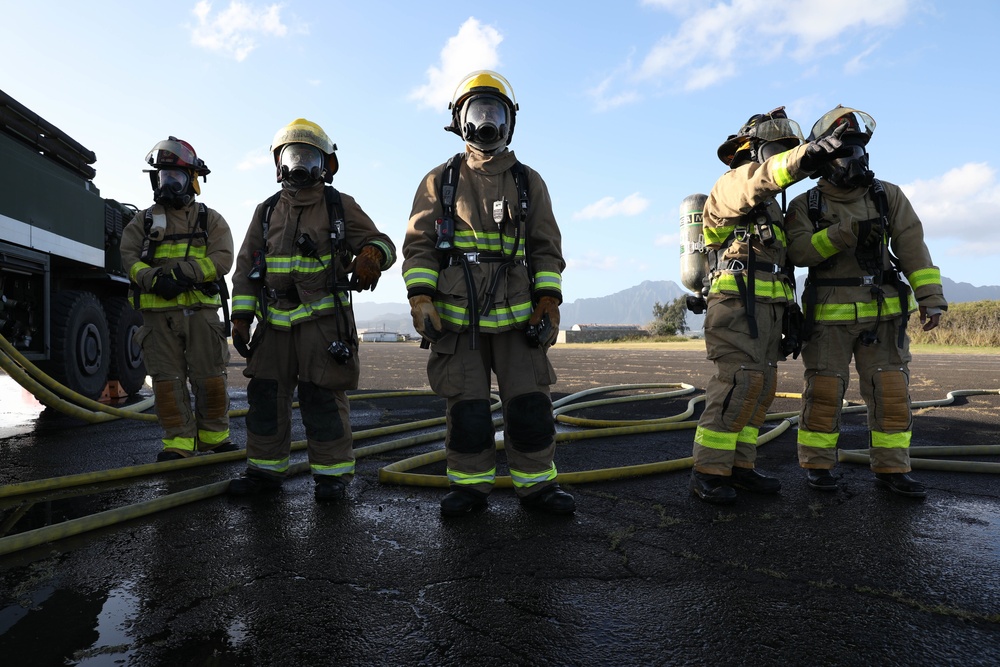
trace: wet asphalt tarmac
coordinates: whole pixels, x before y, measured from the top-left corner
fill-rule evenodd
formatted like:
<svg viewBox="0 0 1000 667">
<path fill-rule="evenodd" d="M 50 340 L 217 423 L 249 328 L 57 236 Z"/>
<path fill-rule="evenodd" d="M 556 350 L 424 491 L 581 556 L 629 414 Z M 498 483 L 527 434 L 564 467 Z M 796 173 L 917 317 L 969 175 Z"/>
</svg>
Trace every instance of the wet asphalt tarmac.
<svg viewBox="0 0 1000 667">
<path fill-rule="evenodd" d="M 317 505 L 308 475 L 291 478 L 279 496 L 250 500 L 219 496 L 0 557 L 0 665 L 283 665 L 1000 665 L 1000 482 L 996 475 L 922 470 L 913 473 L 930 488 L 925 502 L 902 498 L 875 486 L 865 465 L 841 463 L 836 494 L 809 490 L 795 460 L 793 427 L 760 448 L 758 467 L 783 481 L 780 497 L 741 494 L 739 504 L 717 508 L 690 497 L 687 470 L 571 486 L 579 507 L 572 517 L 539 516 L 522 510 L 510 489 L 496 489 L 484 514 L 446 521 L 438 513 L 442 489 L 381 484 L 377 471 L 393 461 L 441 447 L 429 444 L 362 458 L 346 504 Z M 0 485 L 152 462 L 159 447 L 157 425 L 129 420 L 88 426 L 48 410 L 0 438 Z M 0 528 L 9 535 L 238 476 L 244 465 L 234 461 L 120 482 L 0 500 Z M 645 383 L 689 383 L 702 392 L 713 369 L 701 350 L 556 346 L 550 354 L 559 375 L 554 398 L 593 387 Z M 556 461 L 561 473 L 689 457 L 692 429 L 575 441 L 559 446 Z M 998 444 L 1000 395 L 959 396 L 950 405 L 915 409 L 914 445 Z M 911 366 L 914 401 L 941 400 L 952 389 L 1000 389 L 1000 355 L 917 354 Z M 424 352 L 413 344 L 365 344 L 361 390 L 425 389 Z M 440 416 L 444 403 L 433 396 L 352 400 L 354 431 Z M 690 396 L 595 408 L 572 414 L 597 419 L 664 418 L 684 411 Z M 864 416 L 844 417 L 842 447 L 867 446 Z M 782 363 L 778 392 L 801 391 L 801 363 Z M 230 375 L 233 409 L 247 405 L 241 363 L 234 360 Z M 779 397 L 771 411 L 795 411 L 798 400 Z M 243 442 L 244 418 L 233 419 L 234 439 Z M 432 464 L 418 471 L 442 473 L 444 464 Z M 855 377 L 847 399 L 859 402 Z M 296 414 L 295 440 L 305 438 Z"/>
</svg>

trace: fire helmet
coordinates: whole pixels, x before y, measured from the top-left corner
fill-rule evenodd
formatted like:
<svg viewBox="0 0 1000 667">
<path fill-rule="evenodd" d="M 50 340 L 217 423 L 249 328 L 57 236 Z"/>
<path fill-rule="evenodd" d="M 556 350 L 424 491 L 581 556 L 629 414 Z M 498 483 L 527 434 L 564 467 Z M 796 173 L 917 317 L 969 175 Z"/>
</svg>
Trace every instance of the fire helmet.
<svg viewBox="0 0 1000 667">
<path fill-rule="evenodd" d="M 191 202 L 196 194 L 200 194 L 199 176 L 207 181 L 207 175 L 211 172 L 203 160 L 198 157 L 191 144 L 170 135 L 167 140 L 159 141 L 147 155 L 145 160 L 153 169 L 144 170 L 149 174 L 155 202 L 164 205 L 170 205 L 176 208 L 181 208 Z"/>
<path fill-rule="evenodd" d="M 339 163 L 335 153 L 337 147 L 319 125 L 299 117 L 277 131 L 270 149 L 274 157 L 277 181 L 282 182 L 297 169 L 308 171 L 311 178 L 331 183 L 334 175 L 339 169 Z M 308 152 L 300 149 L 283 150 L 283 148 L 295 144 L 312 146 L 320 152 L 319 163 L 314 163 Z M 301 174 L 297 172 L 295 180 L 299 180 Z M 314 168 L 319 170 L 313 174 Z"/>
<path fill-rule="evenodd" d="M 839 105 L 825 114 L 814 125 L 807 140 L 814 141 L 829 136 L 839 127 L 846 124 L 847 128 L 839 138 L 844 145 L 852 148 L 853 152 L 849 155 L 835 159 L 822 165 L 817 174 L 838 187 L 851 188 L 871 185 L 875 173 L 869 169 L 869 158 L 866 148 L 875 128 L 875 120 L 868 114 L 856 109 Z"/>
<path fill-rule="evenodd" d="M 762 162 L 773 155 L 794 148 L 803 142 L 803 135 L 797 122 L 788 118 L 782 106 L 763 114 L 755 114 L 746 121 L 736 134 L 730 135 L 720 146 L 717 152 L 719 159 L 731 169 L 748 162 Z"/>
<path fill-rule="evenodd" d="M 467 75 L 456 88 L 449 108 L 452 113 L 452 123 L 444 129 L 458 135 L 471 145 L 484 153 L 493 153 L 510 144 L 514 129 L 518 105 L 510 84 L 502 75 L 490 70 L 478 70 Z"/>
</svg>

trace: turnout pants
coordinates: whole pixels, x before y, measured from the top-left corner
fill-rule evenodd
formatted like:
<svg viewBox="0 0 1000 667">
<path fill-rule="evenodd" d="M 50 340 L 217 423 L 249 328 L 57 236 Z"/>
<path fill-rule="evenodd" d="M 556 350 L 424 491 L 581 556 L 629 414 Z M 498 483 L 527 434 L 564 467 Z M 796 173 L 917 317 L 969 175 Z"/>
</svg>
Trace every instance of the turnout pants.
<svg viewBox="0 0 1000 667">
<path fill-rule="evenodd" d="M 557 378 L 543 348 L 529 348 L 523 331 L 511 330 L 503 333 L 480 334 L 478 349 L 469 350 L 469 333 L 449 333 L 432 346 L 427 368 L 430 386 L 438 395 L 447 399 L 447 427 L 446 444 L 448 476 L 453 486 L 488 494 L 492 490 L 496 473 L 496 448 L 490 403 L 491 373 L 495 373 L 504 417 L 504 447 L 515 491 L 521 497 L 539 492 L 556 481 L 556 469 L 553 461 L 555 449 L 555 431 L 549 387 Z"/>
<path fill-rule="evenodd" d="M 164 450 L 174 451 L 186 456 L 211 449 L 229 440 L 229 401 L 226 369 L 230 356 L 225 330 L 216 310 L 204 308 L 162 311 L 142 311 L 144 324 L 135 336 L 143 352 L 146 368 L 153 382 L 156 412 L 164 432 L 163 440 Z M 194 395 L 194 411 L 191 407 L 191 395 L 188 389 L 189 382 Z"/>
</svg>

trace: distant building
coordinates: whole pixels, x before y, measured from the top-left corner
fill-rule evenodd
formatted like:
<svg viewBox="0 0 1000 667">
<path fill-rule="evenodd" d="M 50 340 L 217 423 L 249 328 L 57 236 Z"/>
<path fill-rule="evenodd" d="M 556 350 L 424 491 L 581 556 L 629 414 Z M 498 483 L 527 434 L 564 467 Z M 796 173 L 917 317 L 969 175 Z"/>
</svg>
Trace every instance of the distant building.
<svg viewBox="0 0 1000 667">
<path fill-rule="evenodd" d="M 563 343 L 576 343 L 610 341 L 632 338 L 649 337 L 649 332 L 640 325 L 618 324 L 575 324 L 568 330 L 560 330 L 557 341 Z"/>
<path fill-rule="evenodd" d="M 396 332 L 392 332 L 381 330 L 364 330 L 359 332 L 359 338 L 361 342 L 402 342 L 408 339 L 407 335 Z"/>
</svg>

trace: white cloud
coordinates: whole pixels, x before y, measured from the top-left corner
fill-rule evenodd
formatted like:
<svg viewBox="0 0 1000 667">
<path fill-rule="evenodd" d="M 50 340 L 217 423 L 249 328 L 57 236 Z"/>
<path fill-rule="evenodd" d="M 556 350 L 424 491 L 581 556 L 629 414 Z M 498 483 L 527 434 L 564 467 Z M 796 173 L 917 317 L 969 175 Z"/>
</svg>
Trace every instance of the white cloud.
<svg viewBox="0 0 1000 667">
<path fill-rule="evenodd" d="M 865 60 L 879 49 L 878 37 L 888 29 L 903 22 L 920 0 L 844 0 L 834 3 L 824 0 L 794 0 L 777 4 L 769 0 L 730 0 L 712 4 L 687 0 L 642 0 L 642 4 L 675 15 L 679 21 L 674 31 L 658 40 L 634 68 L 629 62 L 591 92 L 601 110 L 640 100 L 639 91 L 657 84 L 685 90 L 704 89 L 778 62 L 783 63 L 782 71 L 787 73 L 790 59 L 807 67 L 819 57 L 835 52 L 850 52 L 842 67 L 845 73 L 854 74 L 866 68 Z"/>
<path fill-rule="evenodd" d="M 268 147 L 263 147 L 245 155 L 242 161 L 235 167 L 240 171 L 250 171 L 265 166 L 274 167 L 274 159 Z"/>
<path fill-rule="evenodd" d="M 626 197 L 620 201 L 616 201 L 613 197 L 605 197 L 573 214 L 573 219 L 592 219 L 616 217 L 628 217 L 638 215 L 647 209 L 650 203 L 637 192 Z"/>
<path fill-rule="evenodd" d="M 984 256 L 1000 254 L 1000 184 L 997 180 L 996 171 L 986 163 L 969 163 L 951 170 L 936 179 L 920 180 L 901 186 L 922 221 L 926 236 L 957 239 L 961 242 L 949 250 L 949 254 L 964 254 L 980 258 Z"/>
<path fill-rule="evenodd" d="M 580 271 L 613 271 L 618 269 L 619 265 L 619 259 L 615 256 L 609 256 L 594 252 L 586 253 L 584 257 L 579 259 L 573 258 L 567 258 L 567 271 L 577 270 Z"/>
<path fill-rule="evenodd" d="M 273 4 L 263 8 L 257 8 L 247 3 L 232 0 L 227 8 L 212 16 L 212 3 L 207 0 L 200 0 L 191 11 L 197 19 L 197 24 L 191 29 L 191 40 L 194 45 L 231 57 L 238 61 L 243 61 L 258 45 L 258 36 L 285 36 L 289 29 L 281 22 L 280 13 L 283 5 Z"/>
<path fill-rule="evenodd" d="M 440 65 L 427 68 L 427 83 L 415 89 L 409 94 L 408 99 L 415 100 L 420 108 L 446 109 L 451 100 L 456 87 L 467 74 L 478 69 L 495 69 L 500 62 L 498 48 L 503 39 L 501 33 L 491 26 L 482 25 L 475 17 L 471 17 L 462 24 L 457 34 L 450 38 L 440 53 Z"/>
</svg>

